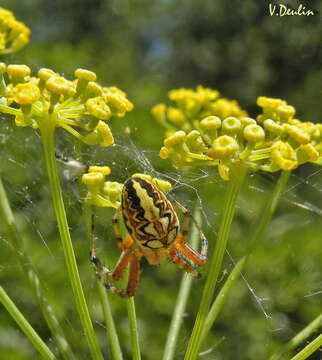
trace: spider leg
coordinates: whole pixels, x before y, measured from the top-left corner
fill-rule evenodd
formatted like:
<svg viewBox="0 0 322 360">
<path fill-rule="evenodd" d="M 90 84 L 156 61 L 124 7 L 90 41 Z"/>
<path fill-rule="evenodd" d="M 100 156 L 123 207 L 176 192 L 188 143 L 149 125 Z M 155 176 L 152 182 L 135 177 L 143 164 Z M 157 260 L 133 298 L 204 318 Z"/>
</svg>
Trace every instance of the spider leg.
<svg viewBox="0 0 322 360">
<path fill-rule="evenodd" d="M 116 210 L 116 211 L 112 219 L 112 224 L 113 230 L 115 234 L 115 239 L 119 247 L 122 248 L 122 242 L 123 244 L 121 231 L 119 223 L 120 207 Z"/>
<path fill-rule="evenodd" d="M 123 297 L 125 296 L 133 296 L 131 295 L 127 295 L 128 290 L 119 289 L 108 281 L 111 280 L 118 280 L 122 275 L 126 269 L 129 263 L 131 262 L 131 268 L 135 267 L 132 263 L 132 258 L 139 259 L 133 255 L 134 250 L 133 247 L 134 241 L 129 235 L 122 246 L 123 250 L 119 258 L 115 267 L 112 271 L 107 268 L 99 259 L 96 254 L 96 238 L 94 234 L 94 217 L 92 217 L 92 244 L 90 254 L 90 260 L 94 269 L 96 275 L 101 282 L 105 287 L 105 288 L 113 293 Z M 131 281 L 130 292 L 135 290 L 136 286 L 135 279 L 134 275 Z"/>
<path fill-rule="evenodd" d="M 188 273 L 192 276 L 198 278 L 202 277 L 201 276 L 201 275 L 193 266 L 189 261 L 189 259 L 175 247 L 172 247 L 168 249 L 168 251 L 169 255 L 172 262 L 180 268 Z"/>
<path fill-rule="evenodd" d="M 110 271 L 106 266 L 102 264 L 98 257 L 94 256 L 91 256 L 91 262 L 98 278 L 105 287 L 105 288 L 113 293 L 123 297 L 126 291 L 118 288 L 109 282 L 108 280 L 118 280 L 126 269 L 131 259 L 131 250 L 127 250 L 122 252 L 116 265 L 113 271 Z"/>
<path fill-rule="evenodd" d="M 199 265 L 203 265 L 207 260 L 208 241 L 198 224 L 189 210 L 188 210 L 178 202 L 174 199 L 173 199 L 177 206 L 183 213 L 184 217 L 183 221 L 182 234 L 178 236 L 175 242 L 176 246 L 180 252 L 184 253 L 189 259 Z M 200 253 L 193 249 L 190 245 L 186 243 L 186 239 L 189 232 L 190 219 L 193 221 L 198 230 L 201 241 L 201 248 Z"/>
<path fill-rule="evenodd" d="M 140 272 L 140 258 L 135 255 L 132 255 L 132 258 L 130 263 L 130 267 L 128 280 L 127 289 L 125 293 L 120 296 L 126 297 L 129 297 L 134 296 L 137 286 L 139 280 Z"/>
</svg>

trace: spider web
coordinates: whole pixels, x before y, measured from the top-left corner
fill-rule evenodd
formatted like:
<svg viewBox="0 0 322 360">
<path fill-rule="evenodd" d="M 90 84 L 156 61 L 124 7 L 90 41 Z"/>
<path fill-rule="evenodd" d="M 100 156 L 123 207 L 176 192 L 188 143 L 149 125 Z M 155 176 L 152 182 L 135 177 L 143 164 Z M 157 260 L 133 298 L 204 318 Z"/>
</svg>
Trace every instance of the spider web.
<svg viewBox="0 0 322 360">
<path fill-rule="evenodd" d="M 172 196 L 192 211 L 196 205 L 200 208 L 204 225 L 209 238 L 215 238 L 217 233 L 217 226 L 220 214 L 213 211 L 212 206 L 201 194 L 201 187 L 215 184 L 220 189 L 224 190 L 223 181 L 216 175 L 216 171 L 212 168 L 204 168 L 194 169 L 188 172 L 178 171 L 172 168 L 165 170 L 157 151 L 145 150 L 138 148 L 127 134 L 119 137 L 116 145 L 111 148 L 103 149 L 98 147 L 82 149 L 80 157 L 85 158 L 88 163 L 93 164 L 110 165 L 112 169 L 113 180 L 123 181 L 135 172 L 140 172 L 170 181 L 173 187 L 171 191 Z M 322 216 L 321 198 L 322 186 L 321 180 L 322 170 L 315 167 L 310 167 L 307 171 L 293 173 L 289 182 L 280 199 L 281 206 L 288 206 L 289 210 L 301 209 L 309 214 L 304 221 L 314 223 L 317 219 L 321 220 Z M 34 216 L 37 212 L 37 199 L 32 198 L 30 186 L 16 186 L 11 176 L 3 175 L 7 190 L 11 197 L 16 210 L 32 230 L 40 245 L 44 247 L 50 258 L 56 258 L 51 245 L 46 241 L 47 235 L 46 226 L 41 223 L 42 216 Z M 26 159 L 21 160 L 14 154 L 9 153 L 6 160 L 6 165 L 13 171 L 19 171 L 30 172 L 31 186 L 36 186 L 39 178 L 45 176 L 41 157 L 35 156 L 39 151 L 40 142 L 39 137 L 35 144 L 34 133 L 25 138 Z M 260 314 L 266 319 L 272 332 L 279 332 L 284 328 L 276 325 L 275 326 L 273 306 L 269 297 L 261 294 L 243 272 L 241 277 L 246 288 Z M 70 206 L 75 208 L 80 201 L 77 187 L 73 185 L 73 175 L 65 167 L 61 168 L 65 176 L 65 185 L 71 193 L 67 198 L 66 208 Z M 263 180 L 254 184 L 250 181 L 249 188 L 259 194 L 266 193 L 266 186 L 274 184 L 276 176 L 271 175 L 255 174 L 253 177 Z M 74 142 L 63 136 L 58 142 L 57 148 L 64 156 L 72 158 L 76 148 Z M 223 268 L 219 282 L 223 283 L 226 277 L 237 261 L 229 245 L 226 255 L 229 263 Z M 13 131 L 9 126 L 3 124 L 0 139 L 0 145 L 4 146 L 12 139 Z M 321 297 L 321 276 L 316 288 L 308 291 L 302 298 Z M 256 210 L 238 204 L 237 213 L 242 206 L 248 218 L 256 217 Z M 207 355 L 216 350 L 218 345 L 225 341 L 223 336 L 215 347 L 204 350 L 203 354 Z M 9 246 L 4 237 L 0 238 L 4 246 Z M 279 234 L 273 231 L 274 235 L 281 235 L 281 230 Z M 300 328 L 306 324 L 297 324 Z M 182 340 L 187 342 L 187 336 Z M 81 166 L 80 171 L 85 170 Z M 107 157 L 109 161 L 104 161 Z M 48 193 L 48 189 L 43 190 Z M 311 196 L 306 196 L 307 192 Z M 104 325 L 98 322 L 100 326 Z"/>
</svg>

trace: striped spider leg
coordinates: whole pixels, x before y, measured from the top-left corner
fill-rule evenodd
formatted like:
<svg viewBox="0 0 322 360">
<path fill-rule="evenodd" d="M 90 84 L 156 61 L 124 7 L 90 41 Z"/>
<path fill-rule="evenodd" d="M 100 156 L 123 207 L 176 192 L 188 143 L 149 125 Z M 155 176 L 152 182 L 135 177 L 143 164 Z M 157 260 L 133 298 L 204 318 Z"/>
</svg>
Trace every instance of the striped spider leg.
<svg viewBox="0 0 322 360">
<path fill-rule="evenodd" d="M 130 297 L 134 295 L 136 290 L 137 284 L 139 280 L 140 268 L 140 259 L 142 256 L 136 248 L 133 240 L 129 234 L 123 242 L 118 218 L 119 214 L 119 209 L 118 209 L 112 219 L 112 224 L 116 239 L 116 241 L 122 252 L 116 264 L 115 268 L 111 271 L 100 261 L 96 254 L 96 238 L 94 234 L 94 223 L 92 220 L 92 244 L 90 254 L 90 260 L 97 276 L 107 290 L 122 297 Z M 110 281 L 119 280 L 122 275 L 128 266 L 130 266 L 127 286 L 126 290 L 120 289 L 113 285 Z"/>
<path fill-rule="evenodd" d="M 171 199 L 182 212 L 184 217 L 183 220 L 182 232 L 178 234 L 175 240 L 172 248 L 169 248 L 169 255 L 172 262 L 182 269 L 187 272 L 192 276 L 199 278 L 201 277 L 201 274 L 194 268 L 193 263 L 199 266 L 204 265 L 207 260 L 208 243 L 206 238 L 195 219 L 189 210 L 188 210 L 182 205 L 177 201 L 171 197 Z M 200 253 L 195 250 L 187 243 L 187 239 L 189 232 L 190 220 L 192 220 L 199 231 L 199 235 L 201 240 L 201 248 Z"/>
</svg>

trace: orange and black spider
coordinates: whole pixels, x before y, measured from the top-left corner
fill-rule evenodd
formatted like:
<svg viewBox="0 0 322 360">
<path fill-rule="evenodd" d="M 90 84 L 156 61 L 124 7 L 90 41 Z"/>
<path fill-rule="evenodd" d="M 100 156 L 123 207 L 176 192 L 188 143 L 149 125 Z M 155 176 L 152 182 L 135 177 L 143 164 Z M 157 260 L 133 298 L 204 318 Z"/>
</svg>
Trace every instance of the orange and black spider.
<svg viewBox="0 0 322 360">
<path fill-rule="evenodd" d="M 150 264 L 159 264 L 165 260 L 167 254 L 173 263 L 194 277 L 199 278 L 200 274 L 195 268 L 193 264 L 202 265 L 207 261 L 207 240 L 200 228 L 201 248 L 200 254 L 186 243 L 189 227 L 190 217 L 194 220 L 190 212 L 181 205 L 176 203 L 184 215 L 182 233 L 179 232 L 179 221 L 176 213 L 172 205 L 163 192 L 150 182 L 140 177 L 134 177 L 127 180 L 123 186 L 121 205 L 114 215 L 112 222 L 117 242 L 122 252 L 113 271 L 104 266 L 96 255 L 96 240 L 94 236 L 90 255 L 90 260 L 99 279 L 108 290 L 122 297 L 130 297 L 135 294 L 140 272 L 140 258 L 145 257 Z M 126 269 L 129 264 L 129 276 L 126 290 L 122 290 L 111 284 L 109 280 L 118 280 Z M 118 220 L 120 210 L 122 213 L 124 221 L 129 234 L 123 242 Z"/>
</svg>

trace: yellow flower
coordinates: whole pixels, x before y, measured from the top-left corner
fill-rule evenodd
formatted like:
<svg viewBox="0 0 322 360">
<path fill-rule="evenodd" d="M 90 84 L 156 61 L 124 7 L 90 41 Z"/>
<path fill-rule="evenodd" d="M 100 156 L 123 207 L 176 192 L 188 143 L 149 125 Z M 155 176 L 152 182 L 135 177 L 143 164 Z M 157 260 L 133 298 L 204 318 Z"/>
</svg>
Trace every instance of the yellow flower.
<svg viewBox="0 0 322 360">
<path fill-rule="evenodd" d="M 215 159 L 220 159 L 228 157 L 233 156 L 239 148 L 239 146 L 236 140 L 230 136 L 226 135 L 223 135 L 214 140 L 212 147 L 208 152 L 207 155 Z"/>
<path fill-rule="evenodd" d="M 178 109 L 173 107 L 169 107 L 167 110 L 167 117 L 169 121 L 179 127 L 185 122 L 185 117 L 181 109 Z"/>
<path fill-rule="evenodd" d="M 30 75 L 31 71 L 31 70 L 28 66 L 24 65 L 18 65 L 14 64 L 12 65 L 8 65 L 7 69 L 7 72 L 11 78 L 23 81 L 25 77 Z"/>
<path fill-rule="evenodd" d="M 297 150 L 297 156 L 299 163 L 303 163 L 309 161 L 309 162 L 313 162 L 317 161 L 319 157 L 319 153 L 317 149 L 311 144 L 304 144 L 306 145 L 301 145 Z"/>
<path fill-rule="evenodd" d="M 82 176 L 82 181 L 88 188 L 91 193 L 96 194 L 99 192 L 102 187 L 104 183 L 104 175 L 100 172 L 90 172 L 92 173 L 87 173 Z"/>
<path fill-rule="evenodd" d="M 79 68 L 75 70 L 75 77 L 79 79 L 80 80 L 85 80 L 88 82 L 95 82 L 97 77 L 95 73 L 86 69 L 83 69 Z"/>
<path fill-rule="evenodd" d="M 125 113 L 132 110 L 134 106 L 133 105 L 126 97 L 126 94 L 117 88 L 115 87 L 110 87 L 108 88 L 103 88 L 103 97 L 106 102 L 119 117 L 121 117 L 125 115 Z"/>
<path fill-rule="evenodd" d="M 113 144 L 114 144 L 114 138 L 111 131 L 110 127 L 104 122 L 100 120 L 96 128 L 96 129 L 100 135 L 101 139 L 98 143 L 102 146 L 109 146 Z"/>
<path fill-rule="evenodd" d="M 92 98 L 88 99 L 85 105 L 88 112 L 99 119 L 106 120 L 108 120 L 112 115 L 111 109 L 110 108 L 106 103 L 102 97 L 94 97 L 96 98 Z"/>
<path fill-rule="evenodd" d="M 34 128 L 46 129 L 60 127 L 87 144 L 92 145 L 110 146 L 115 142 L 110 128 L 103 120 L 107 120 L 112 116 L 122 116 L 134 106 L 127 98 L 125 93 L 115 87 L 105 88 L 92 81 L 96 79 L 95 73 L 84 69 L 77 69 L 75 73 L 77 77 L 71 81 L 49 69 L 43 68 L 39 70 L 37 77 L 32 77 L 30 68 L 24 65 L 7 65 L 0 63 L 0 93 L 2 97 L 2 106 L 0 103 L 0 112 L 14 115 L 17 126 L 30 126 Z M 10 107 L 13 102 L 15 107 Z"/>
<path fill-rule="evenodd" d="M 31 104 L 37 101 L 40 97 L 40 91 L 38 87 L 33 83 L 27 83 L 19 84 L 13 88 L 12 93 L 12 100 L 21 105 L 24 105 Z"/>
<path fill-rule="evenodd" d="M 287 132 L 290 136 L 292 138 L 296 141 L 301 144 L 305 144 L 310 142 L 310 135 L 300 128 L 294 125 L 285 124 L 284 127 Z"/>
<path fill-rule="evenodd" d="M 244 129 L 244 136 L 247 141 L 254 142 L 260 142 L 264 140 L 265 138 L 265 133 L 261 126 L 254 124 L 249 124 L 251 125 L 247 125 Z"/>
<path fill-rule="evenodd" d="M 110 167 L 106 166 L 90 166 L 88 170 L 88 173 L 93 173 L 91 172 L 97 173 L 101 173 L 105 176 L 110 174 L 111 172 L 111 171 Z"/>
<path fill-rule="evenodd" d="M 240 120 L 238 118 L 234 117 L 230 116 L 232 117 L 225 118 L 222 123 L 222 129 L 223 133 L 231 135 L 236 134 L 240 132 L 242 127 Z"/>
<path fill-rule="evenodd" d="M 103 194 L 107 196 L 112 203 L 117 202 L 115 201 L 120 201 L 122 190 L 124 185 L 117 182 L 106 181 L 104 182 L 103 191 L 102 189 Z"/>
<path fill-rule="evenodd" d="M 16 20 L 14 14 L 10 11 L 0 7 L 0 54 L 6 54 L 13 53 L 20 50 L 22 48 L 29 42 L 30 30 L 26 25 L 21 22 Z"/>
<path fill-rule="evenodd" d="M 298 163 L 296 153 L 290 144 L 281 141 L 277 141 L 272 147 L 271 154 L 272 162 L 277 165 L 279 169 L 286 170 L 290 170 L 295 169 L 298 165 Z"/>
<path fill-rule="evenodd" d="M 161 125 L 166 128 L 164 145 L 160 150 L 159 154 L 162 159 L 169 159 L 176 166 L 218 166 L 219 175 L 225 180 L 229 180 L 230 176 L 238 166 L 244 167 L 251 171 L 261 170 L 265 171 L 290 170 L 305 162 L 311 161 L 317 164 L 322 164 L 322 125 L 304 122 L 294 118 L 296 112 L 294 107 L 283 100 L 261 96 L 257 100 L 257 104 L 262 108 L 262 112 L 255 119 L 248 117 L 247 113 L 239 107 L 238 102 L 219 97 L 219 93 L 215 90 L 197 87 L 196 90 L 183 88 L 171 90 L 168 94 L 170 100 L 174 103 L 170 106 L 163 104 L 156 105 L 152 110 L 152 114 Z"/>
<path fill-rule="evenodd" d="M 50 92 L 57 95 L 61 95 L 68 94 L 71 84 L 68 80 L 61 76 L 55 75 L 50 77 L 49 78 L 45 85 L 46 89 Z"/>
</svg>

